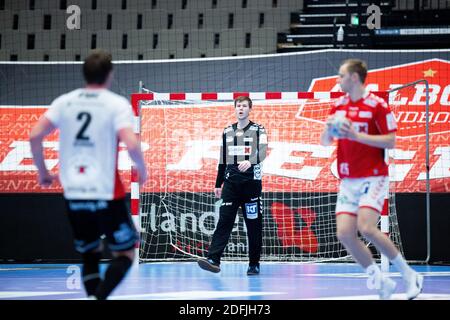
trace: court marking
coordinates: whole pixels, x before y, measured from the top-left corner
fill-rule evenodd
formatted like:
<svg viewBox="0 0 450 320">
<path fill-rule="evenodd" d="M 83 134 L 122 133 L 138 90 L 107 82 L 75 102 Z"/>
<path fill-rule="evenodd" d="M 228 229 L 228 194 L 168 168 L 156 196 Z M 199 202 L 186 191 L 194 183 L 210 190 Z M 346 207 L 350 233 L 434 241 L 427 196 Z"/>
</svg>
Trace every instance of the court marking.
<svg viewBox="0 0 450 320">
<path fill-rule="evenodd" d="M 142 300 L 146 299 L 165 300 L 194 300 L 217 299 L 231 298 L 246 297 L 254 296 L 275 295 L 286 294 L 283 292 L 271 292 L 245 291 L 172 291 L 174 292 L 152 293 L 144 294 L 122 295 L 115 295 L 108 298 L 110 300 Z M 82 298 L 80 299 L 68 299 L 71 300 L 86 300 L 86 298 Z"/>
<path fill-rule="evenodd" d="M 354 296 L 340 296 L 324 297 L 320 297 L 304 299 L 296 299 L 299 300 L 379 300 L 379 295 L 356 295 Z M 415 300 L 450 300 L 450 294 L 421 293 Z M 406 294 L 394 294 L 391 296 L 391 300 L 406 300 Z"/>
<path fill-rule="evenodd" d="M 313 274 L 313 273 L 308 274 L 302 273 L 297 273 L 296 276 L 315 277 L 333 277 L 354 278 L 366 278 L 369 276 L 365 273 L 330 273 L 326 274 L 318 273 Z M 422 275 L 428 277 L 435 277 L 450 276 L 450 272 L 418 272 Z M 392 272 L 390 273 L 383 273 L 386 275 L 392 277 L 401 277 L 401 274 L 398 272 Z"/>
<path fill-rule="evenodd" d="M 44 296 L 57 295 L 64 295 L 80 293 L 78 292 L 56 291 L 34 291 L 36 292 L 30 291 L 0 291 L 0 299 L 10 299 L 15 298 L 34 297 Z"/>
</svg>

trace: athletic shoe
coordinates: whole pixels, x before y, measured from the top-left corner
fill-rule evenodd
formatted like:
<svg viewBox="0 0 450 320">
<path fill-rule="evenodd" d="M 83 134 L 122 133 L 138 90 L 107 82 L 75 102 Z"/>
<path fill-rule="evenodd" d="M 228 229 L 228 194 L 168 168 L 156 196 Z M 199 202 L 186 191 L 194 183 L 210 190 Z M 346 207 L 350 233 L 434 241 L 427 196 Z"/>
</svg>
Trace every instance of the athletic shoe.
<svg viewBox="0 0 450 320">
<path fill-rule="evenodd" d="M 211 259 L 199 259 L 197 262 L 200 268 L 211 272 L 216 273 L 220 272 L 220 264 L 216 262 Z"/>
<path fill-rule="evenodd" d="M 392 294 L 395 290 L 396 288 L 396 282 L 391 279 L 387 277 L 383 276 L 380 282 L 379 294 L 380 300 L 390 300 Z"/>
<path fill-rule="evenodd" d="M 247 271 L 247 275 L 259 275 L 260 271 L 260 267 L 258 266 L 249 266 Z"/>
<path fill-rule="evenodd" d="M 415 271 L 408 279 L 405 279 L 407 291 L 406 289 L 406 298 L 410 300 L 415 298 L 421 293 L 423 289 L 423 285 L 424 277 Z"/>
</svg>

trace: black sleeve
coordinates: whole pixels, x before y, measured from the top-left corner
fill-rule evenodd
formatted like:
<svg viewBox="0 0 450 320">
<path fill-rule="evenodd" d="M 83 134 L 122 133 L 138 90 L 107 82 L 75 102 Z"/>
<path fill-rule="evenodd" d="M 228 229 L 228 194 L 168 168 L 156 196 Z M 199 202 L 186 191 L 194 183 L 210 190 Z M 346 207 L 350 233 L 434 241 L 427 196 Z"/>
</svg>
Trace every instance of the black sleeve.
<svg viewBox="0 0 450 320">
<path fill-rule="evenodd" d="M 226 149 L 226 142 L 225 133 L 223 133 L 222 138 L 222 143 L 220 151 L 220 158 L 218 166 L 218 170 L 216 179 L 215 188 L 221 188 L 222 185 L 225 179 L 224 178 L 226 166 L 226 153 L 225 155 Z"/>
</svg>

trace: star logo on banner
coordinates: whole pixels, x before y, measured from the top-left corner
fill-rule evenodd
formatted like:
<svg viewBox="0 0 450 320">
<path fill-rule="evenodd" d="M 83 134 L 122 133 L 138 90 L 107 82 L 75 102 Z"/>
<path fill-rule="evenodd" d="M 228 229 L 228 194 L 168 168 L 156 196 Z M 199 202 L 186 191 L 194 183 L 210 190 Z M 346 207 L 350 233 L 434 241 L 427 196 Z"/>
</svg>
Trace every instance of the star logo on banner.
<svg viewBox="0 0 450 320">
<path fill-rule="evenodd" d="M 423 71 L 424 77 L 434 77 L 434 74 L 438 72 L 436 71 L 435 71 L 430 68 L 431 69 L 429 69 L 425 71 Z"/>
</svg>

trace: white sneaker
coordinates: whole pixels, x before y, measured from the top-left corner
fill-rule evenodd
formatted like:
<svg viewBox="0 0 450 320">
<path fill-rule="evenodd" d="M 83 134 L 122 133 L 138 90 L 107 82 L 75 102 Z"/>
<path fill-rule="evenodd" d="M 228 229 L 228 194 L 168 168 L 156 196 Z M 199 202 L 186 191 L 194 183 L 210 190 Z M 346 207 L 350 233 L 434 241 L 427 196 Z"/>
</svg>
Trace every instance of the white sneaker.
<svg viewBox="0 0 450 320">
<path fill-rule="evenodd" d="M 406 298 L 410 300 L 415 298 L 422 292 L 423 288 L 423 283 L 424 279 L 423 275 L 420 274 L 416 272 L 414 272 L 412 276 L 407 279 L 405 279 L 406 285 Z"/>
<path fill-rule="evenodd" d="M 380 282 L 379 294 L 380 300 L 390 300 L 392 294 L 395 290 L 396 288 L 396 282 L 391 279 L 387 277 L 383 276 Z"/>
</svg>

